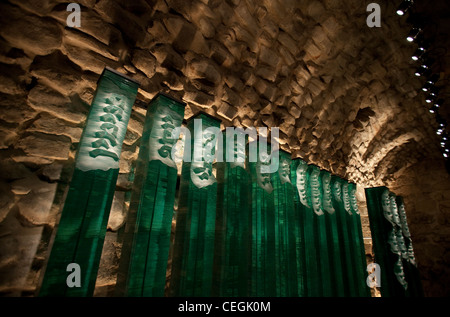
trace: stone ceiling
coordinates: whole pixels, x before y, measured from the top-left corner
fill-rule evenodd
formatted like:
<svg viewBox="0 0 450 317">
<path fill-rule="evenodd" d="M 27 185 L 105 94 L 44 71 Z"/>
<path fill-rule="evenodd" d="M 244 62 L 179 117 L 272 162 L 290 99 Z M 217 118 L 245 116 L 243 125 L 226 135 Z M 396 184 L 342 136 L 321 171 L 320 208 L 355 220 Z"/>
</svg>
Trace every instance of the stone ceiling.
<svg viewBox="0 0 450 317">
<path fill-rule="evenodd" d="M 366 186 L 382 185 L 398 171 L 422 159 L 441 157 L 435 117 L 429 113 L 421 89 L 424 80 L 413 75 L 418 64 L 410 59 L 417 46 L 404 40 L 412 26 L 408 18 L 395 15 L 397 1 L 377 1 L 381 7 L 381 28 L 369 28 L 366 24 L 368 1 L 350 0 L 299 1 L 289 0 L 201 0 L 194 1 L 172 0 L 135 1 L 93 0 L 77 1 L 82 5 L 81 28 L 66 27 L 67 4 L 62 1 L 9 0 L 0 4 L 0 107 L 0 146 L 2 157 L 27 166 L 37 166 L 73 159 L 99 74 L 108 65 L 142 82 L 137 103 L 131 119 L 122 154 L 124 161 L 136 160 L 145 112 L 145 105 L 158 91 L 165 91 L 187 102 L 186 120 L 200 110 L 221 118 L 224 126 L 263 127 L 279 127 L 282 149 L 343 177 Z M 442 76 L 438 84 L 445 88 L 450 70 L 448 46 L 448 18 L 437 13 L 450 12 L 446 1 L 438 1 L 431 6 L 424 1 L 417 1 L 415 10 L 433 23 L 423 31 L 433 41 L 435 58 L 439 61 L 432 67 Z M 126 171 L 130 164 L 121 164 L 121 171 Z M 443 110 L 443 116 L 448 118 L 449 110 Z"/>
</svg>

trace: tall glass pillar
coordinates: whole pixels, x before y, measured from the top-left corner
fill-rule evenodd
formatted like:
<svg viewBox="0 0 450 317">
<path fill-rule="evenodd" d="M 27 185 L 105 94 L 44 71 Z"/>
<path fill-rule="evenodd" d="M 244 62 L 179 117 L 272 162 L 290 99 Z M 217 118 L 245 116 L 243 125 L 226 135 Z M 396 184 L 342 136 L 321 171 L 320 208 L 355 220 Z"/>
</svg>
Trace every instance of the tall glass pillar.
<svg viewBox="0 0 450 317">
<path fill-rule="evenodd" d="M 295 244 L 297 267 L 297 278 L 296 282 L 298 286 L 298 296 L 303 297 L 307 296 L 308 292 L 308 281 L 311 277 L 311 271 L 306 269 L 306 255 L 305 251 L 307 247 L 305 241 L 305 218 L 306 214 L 305 209 L 309 209 L 309 205 L 307 203 L 307 194 L 306 190 L 307 178 L 307 165 L 302 159 L 293 159 L 291 165 L 291 181 L 294 191 L 292 196 L 294 207 L 294 218 L 293 222 L 294 226 Z"/>
<path fill-rule="evenodd" d="M 294 205 L 294 188 L 291 181 L 291 155 L 285 151 L 279 150 L 279 167 L 277 172 L 273 176 L 275 212 L 275 241 L 277 284 L 277 296 L 284 297 L 295 297 L 302 293 L 302 284 L 299 285 L 298 275 L 303 273 L 298 271 L 297 260 L 297 254 L 300 252 L 298 236 L 298 219 Z"/>
<path fill-rule="evenodd" d="M 362 233 L 362 229 L 359 209 L 357 204 L 356 191 L 356 184 L 352 183 L 348 183 L 345 187 L 346 193 L 350 202 L 351 215 L 349 212 L 347 222 L 351 232 L 354 264 L 354 269 L 356 281 L 357 296 L 363 297 L 370 296 L 370 292 L 366 282 L 367 276 L 367 262 L 365 256 L 364 242 Z"/>
<path fill-rule="evenodd" d="M 334 198 L 331 184 L 332 176 L 328 171 L 322 170 L 321 173 L 321 177 L 323 192 L 322 206 L 325 213 L 327 232 L 328 246 L 330 266 L 332 290 L 333 296 L 345 296 L 345 283 L 348 282 L 344 280 L 344 268 L 342 256 L 343 252 L 343 246 L 340 239 L 339 232 L 339 228 L 336 209 L 335 208 Z"/>
<path fill-rule="evenodd" d="M 179 131 L 175 128 L 180 128 L 184 117 L 185 104 L 163 94 L 157 94 L 149 104 L 140 146 L 127 221 L 123 237 L 123 242 L 116 291 L 116 295 L 131 296 L 163 296 L 166 282 L 166 270 L 169 253 L 170 237 L 177 181 L 177 167 L 171 155 L 172 149 L 179 137 Z"/>
<path fill-rule="evenodd" d="M 396 200 L 397 204 L 400 221 L 401 233 L 403 236 L 403 240 L 404 246 L 402 254 L 402 259 L 403 265 L 405 272 L 406 278 L 408 282 L 408 296 L 415 297 L 423 297 L 423 291 L 419 273 L 414 253 L 411 235 L 408 224 L 406 214 L 404 202 L 402 196 L 397 196 Z"/>
<path fill-rule="evenodd" d="M 237 128 L 228 128 L 224 137 L 224 149 L 223 162 L 217 162 L 217 190 L 216 229 L 216 240 L 214 264 L 215 271 L 214 296 L 235 296 L 244 297 L 249 295 L 249 287 L 250 233 L 251 225 L 250 220 L 251 206 L 250 175 L 246 167 L 246 151 L 247 135 L 241 130 Z"/>
<path fill-rule="evenodd" d="M 187 161 L 185 152 L 180 185 L 178 208 L 176 215 L 176 224 L 170 286 L 170 295 L 175 296 L 211 296 L 212 292 L 215 233 L 217 194 L 217 182 L 213 169 L 213 164 L 216 148 L 216 143 L 219 142 L 218 150 L 222 147 L 220 125 L 220 121 L 204 113 L 200 113 L 189 120 L 187 127 L 190 132 L 190 136 L 186 137 L 185 150 L 192 155 Z"/>
<path fill-rule="evenodd" d="M 405 297 L 408 286 L 404 273 L 402 259 L 396 235 L 399 225 L 397 206 L 394 194 L 389 192 L 386 187 L 378 187 L 374 188 L 365 188 L 366 195 L 375 256 L 375 263 L 379 264 L 381 273 L 381 283 L 380 292 L 383 297 Z"/>
<path fill-rule="evenodd" d="M 309 187 L 311 199 L 312 213 L 312 221 L 314 241 L 315 243 L 319 269 L 320 279 L 320 296 L 328 297 L 333 295 L 331 279 L 331 271 L 330 269 L 331 265 L 328 244 L 328 235 L 325 216 L 322 200 L 323 199 L 322 184 L 320 176 L 321 171 L 318 166 L 310 165 Z M 311 224 L 306 223 L 307 226 Z"/>
<path fill-rule="evenodd" d="M 261 138 L 257 141 L 253 141 L 249 143 L 249 150 L 257 147 L 258 156 L 256 162 L 249 162 L 251 177 L 251 222 L 252 226 L 251 241 L 251 283 L 250 296 L 277 296 L 277 287 L 275 257 L 275 203 L 274 190 L 272 182 L 272 174 L 275 172 L 270 169 L 271 161 L 276 158 L 269 145 L 265 148 L 260 147 L 265 141 Z"/>
<path fill-rule="evenodd" d="M 132 107 L 136 97 L 139 84 L 133 80 L 111 69 L 106 68 L 99 79 L 97 87 L 79 146 L 75 164 L 75 168 L 60 219 L 40 290 L 39 296 L 89 296 L 93 294 L 108 219 L 119 171 L 119 160 L 123 141 L 125 136 Z M 74 273 L 75 285 L 67 281 L 70 273 Z M 80 269 L 78 273 L 74 267 L 72 272 L 72 263 Z M 76 284 L 77 274 L 80 278 L 80 285 Z"/>
</svg>

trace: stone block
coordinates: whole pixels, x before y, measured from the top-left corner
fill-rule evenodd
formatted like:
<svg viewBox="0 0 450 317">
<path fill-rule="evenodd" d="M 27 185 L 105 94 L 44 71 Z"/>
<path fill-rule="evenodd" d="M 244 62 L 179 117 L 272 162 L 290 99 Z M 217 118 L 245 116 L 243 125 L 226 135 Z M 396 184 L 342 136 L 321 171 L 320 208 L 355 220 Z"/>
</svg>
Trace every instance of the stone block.
<svg viewBox="0 0 450 317">
<path fill-rule="evenodd" d="M 120 67 L 119 63 L 113 60 L 107 58 L 91 50 L 70 44 L 68 41 L 64 41 L 64 45 L 61 51 L 63 54 L 67 55 L 72 62 L 76 64 L 84 71 L 90 71 L 100 76 L 106 66 L 111 68 L 116 69 Z"/>
<path fill-rule="evenodd" d="M 238 111 L 237 108 L 232 106 L 225 102 L 224 101 L 219 107 L 217 111 L 218 114 L 226 119 L 230 121 L 234 120 L 233 119 L 236 115 Z"/>
<path fill-rule="evenodd" d="M 27 178 L 15 181 L 11 185 L 12 190 L 20 196 L 17 204 L 21 218 L 26 221 L 29 225 L 38 226 L 49 223 L 50 221 L 49 216 L 56 190 L 57 183 L 49 183 L 42 181 L 34 174 Z"/>
<path fill-rule="evenodd" d="M 199 79 L 207 85 L 214 86 L 218 85 L 221 81 L 222 78 L 219 67 L 212 61 L 208 59 L 204 58 L 195 58 L 186 65 L 185 74 L 188 78 L 193 79 Z"/>
<path fill-rule="evenodd" d="M 42 18 L 32 14 L 29 14 L 24 10 L 3 3 L 0 7 L 0 12 L 8 12 L 2 15 L 2 21 L 0 21 L 0 35 L 13 46 L 21 49 L 26 52 L 37 55 L 47 55 L 60 47 L 62 35 L 62 26 L 54 20 L 50 18 Z"/>
<path fill-rule="evenodd" d="M 149 78 L 153 77 L 155 73 L 156 69 L 156 59 L 148 50 L 136 49 L 135 49 L 132 54 L 132 63 L 137 69 L 141 71 Z"/>
<path fill-rule="evenodd" d="M 269 66 L 273 68 L 277 67 L 280 61 L 280 57 L 271 49 L 261 44 L 261 48 L 259 54 L 259 60 L 260 62 Z"/>
<path fill-rule="evenodd" d="M 37 111 L 42 111 L 47 112 L 57 117 L 73 123 L 80 123 L 84 121 L 87 115 L 81 111 L 78 105 L 69 98 L 46 86 L 38 84 L 30 92 L 28 96 L 28 102 L 31 108 Z"/>
<path fill-rule="evenodd" d="M 157 59 L 156 70 L 158 72 L 158 68 L 161 67 L 166 69 L 170 71 L 174 71 L 179 74 L 183 72 L 186 64 L 186 62 L 183 57 L 172 48 L 172 46 L 164 44 L 166 45 L 161 45 L 153 47 L 150 51 Z"/>
<path fill-rule="evenodd" d="M 80 67 L 74 63 L 66 56 L 59 51 L 55 51 L 54 53 L 44 56 L 37 56 L 34 60 L 30 67 L 31 74 L 37 78 L 41 82 L 45 82 L 50 87 L 65 95 L 69 95 L 74 92 L 79 90 L 81 86 L 86 87 L 86 84 L 82 77 L 83 73 Z"/>
<path fill-rule="evenodd" d="M 91 51 L 103 56 L 108 59 L 115 61 L 119 61 L 119 48 L 114 49 L 113 45 L 108 45 L 103 43 L 94 37 L 82 32 L 77 29 L 71 28 L 66 28 L 63 35 L 64 37 L 64 43 Z"/>
<path fill-rule="evenodd" d="M 30 135 L 19 140 L 15 146 L 15 148 L 23 150 L 27 155 L 52 160 L 67 160 L 69 157 L 70 148 L 71 144 L 70 138 L 63 136 L 56 136 L 38 133 L 35 133 Z"/>
<path fill-rule="evenodd" d="M 72 123 L 71 123 L 59 118 L 57 118 L 45 112 L 40 114 L 36 120 L 35 120 L 29 129 L 26 130 L 29 132 L 38 132 L 50 134 L 55 135 L 61 135 L 66 136 L 70 138 L 72 143 L 78 143 L 81 137 L 82 132 L 83 132 L 82 128 L 78 127 Z"/>
</svg>

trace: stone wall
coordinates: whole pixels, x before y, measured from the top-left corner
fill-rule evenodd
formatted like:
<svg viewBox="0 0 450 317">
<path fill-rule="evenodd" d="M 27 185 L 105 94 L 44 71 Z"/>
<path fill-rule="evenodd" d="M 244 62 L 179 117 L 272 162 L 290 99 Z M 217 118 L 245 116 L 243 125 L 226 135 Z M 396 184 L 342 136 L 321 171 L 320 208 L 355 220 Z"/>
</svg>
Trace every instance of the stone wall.
<svg viewBox="0 0 450 317">
<path fill-rule="evenodd" d="M 410 28 L 393 18 L 394 7 L 389 1 L 379 1 L 383 14 L 383 28 L 370 29 L 366 25 L 366 3 L 356 0 L 339 1 L 239 0 L 137 0 L 133 1 L 99 0 L 79 0 L 82 9 L 80 29 L 66 26 L 67 2 L 56 0 L 10 0 L 0 2 L 0 291 L 4 295 L 32 295 L 36 288 L 72 172 L 75 155 L 98 78 L 104 67 L 109 66 L 139 81 L 141 85 L 127 131 L 120 163 L 120 175 L 106 238 L 97 294 L 107 294 L 114 284 L 120 249 L 120 233 L 125 217 L 133 163 L 137 157 L 147 102 L 161 90 L 187 102 L 185 120 L 200 110 L 222 119 L 222 126 L 261 127 L 279 127 L 282 149 L 358 184 L 360 203 L 364 206 L 363 188 L 391 183 L 393 188 L 400 188 L 393 177 L 398 170 L 410 171 L 414 164 L 427 157 L 439 160 L 438 142 L 433 131 L 434 119 L 428 116 L 417 94 L 421 82 L 412 77 L 411 53 L 415 50 L 402 39 Z M 410 179 L 410 191 L 405 193 L 407 205 L 420 206 L 422 200 L 415 201 L 416 194 L 423 189 Z M 422 245 L 445 243 L 429 234 L 415 244 L 420 262 Z M 436 260 L 425 276 L 430 281 L 434 280 L 442 262 Z M 363 217 L 366 238 L 370 238 L 367 217 Z M 436 202 L 445 207 L 444 196 L 435 196 Z M 440 218 L 435 224 L 436 230 L 445 225 Z"/>
</svg>

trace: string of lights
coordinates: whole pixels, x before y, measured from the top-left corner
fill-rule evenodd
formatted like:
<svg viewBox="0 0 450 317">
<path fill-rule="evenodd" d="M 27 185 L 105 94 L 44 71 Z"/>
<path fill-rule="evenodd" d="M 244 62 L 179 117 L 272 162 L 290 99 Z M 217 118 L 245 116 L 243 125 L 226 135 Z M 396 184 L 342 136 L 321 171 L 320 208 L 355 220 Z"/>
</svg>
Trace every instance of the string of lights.
<svg viewBox="0 0 450 317">
<path fill-rule="evenodd" d="M 442 155 L 447 161 L 450 157 L 450 143 L 447 131 L 447 121 L 438 113 L 445 100 L 439 97 L 440 88 L 436 85 L 440 79 L 440 75 L 437 73 L 433 73 L 432 67 L 435 62 L 433 58 L 430 57 L 430 42 L 424 39 L 424 26 L 422 22 L 415 17 L 413 17 L 413 27 L 406 37 L 406 41 L 417 44 L 417 48 L 411 58 L 419 64 L 415 72 L 415 76 L 425 78 L 425 82 L 422 88 L 422 90 L 425 95 L 425 102 L 427 105 L 429 112 L 436 116 L 437 128 L 436 133 L 440 139 L 440 144 Z M 405 16 L 407 12 L 410 12 L 410 16 L 414 5 L 414 0 L 403 0 L 398 7 L 396 13 L 400 16 Z"/>
</svg>

